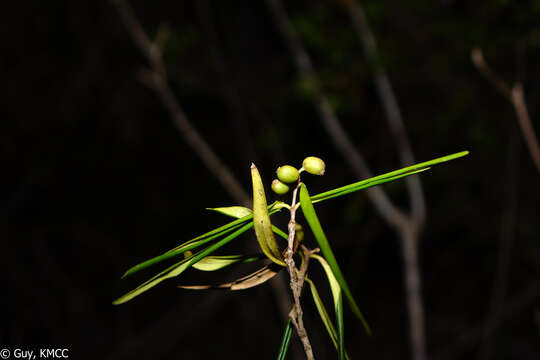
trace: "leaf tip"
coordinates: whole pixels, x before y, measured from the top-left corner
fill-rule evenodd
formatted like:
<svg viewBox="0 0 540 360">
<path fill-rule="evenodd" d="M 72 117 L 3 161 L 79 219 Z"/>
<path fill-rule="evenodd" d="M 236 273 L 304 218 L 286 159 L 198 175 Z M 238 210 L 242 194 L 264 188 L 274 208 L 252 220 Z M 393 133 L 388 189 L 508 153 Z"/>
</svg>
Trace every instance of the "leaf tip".
<svg viewBox="0 0 540 360">
<path fill-rule="evenodd" d="M 116 306 L 121 304 L 125 301 L 121 301 L 121 298 L 117 299 L 112 302 L 113 303 L 111 304 Z"/>
<path fill-rule="evenodd" d="M 132 272 L 132 269 L 127 270 L 123 275 L 122 275 L 120 279 L 123 279 L 127 277 L 132 274 L 133 270 Z"/>
</svg>

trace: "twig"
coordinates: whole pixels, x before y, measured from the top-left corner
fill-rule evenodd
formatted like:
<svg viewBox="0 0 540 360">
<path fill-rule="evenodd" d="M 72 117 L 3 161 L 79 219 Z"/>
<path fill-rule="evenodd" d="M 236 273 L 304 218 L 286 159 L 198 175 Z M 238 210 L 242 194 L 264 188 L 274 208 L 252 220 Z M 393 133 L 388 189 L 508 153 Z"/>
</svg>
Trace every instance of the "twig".
<svg viewBox="0 0 540 360">
<path fill-rule="evenodd" d="M 244 205 L 249 206 L 251 202 L 250 198 L 226 165 L 217 156 L 208 144 L 192 125 L 170 89 L 160 49 L 148 38 L 130 5 L 124 0 L 110 0 L 118 12 L 126 29 L 137 47 L 143 54 L 149 63 L 150 68 L 141 72 L 141 80 L 151 89 L 169 112 L 174 124 L 184 139 L 201 159 L 209 171 L 216 177 L 235 200 Z"/>
<path fill-rule="evenodd" d="M 522 82 L 515 82 L 511 88 L 505 81 L 492 70 L 485 60 L 481 49 L 475 47 L 471 54 L 472 61 L 475 66 L 488 82 L 490 82 L 494 88 L 512 104 L 523 136 L 527 145 L 530 155 L 539 174 L 540 174 L 540 148 L 528 111 L 524 96 Z"/>
<path fill-rule="evenodd" d="M 289 315 L 293 323 L 297 330 L 298 335 L 301 341 L 308 360 L 313 360 L 314 356 L 309 338 L 303 322 L 303 313 L 300 301 L 301 292 L 301 288 L 293 256 L 294 256 L 293 246 L 295 237 L 296 225 L 295 217 L 296 213 L 296 205 L 297 193 L 300 186 L 300 178 L 298 181 L 298 185 L 294 190 L 292 196 L 292 202 L 290 206 L 290 220 L 288 226 L 288 244 L 285 259 L 290 278 L 290 287 L 293 294 L 294 302 L 294 306 Z M 305 265 L 303 277 L 307 268 L 307 262 L 304 262 Z"/>
<path fill-rule="evenodd" d="M 368 189 L 367 194 L 377 211 L 396 231 L 400 237 L 405 270 L 404 273 L 407 296 L 412 353 L 415 360 L 426 360 L 423 312 L 420 271 L 418 261 L 418 247 L 419 235 L 425 218 L 425 208 L 423 195 L 418 178 L 410 177 L 408 184 L 408 189 L 412 207 L 412 216 L 408 215 L 394 205 L 380 187 Z M 366 178 L 371 177 L 372 173 L 362 155 L 356 148 L 344 130 L 321 88 L 317 87 L 313 100 L 322 122 L 335 145 L 353 170 L 358 178 Z M 312 83 L 319 84 L 318 78 L 309 56 L 288 17 L 281 1 L 277 0 L 266 0 L 275 22 L 289 49 L 301 75 Z M 400 113 L 387 76 L 379 69 L 375 81 L 403 164 L 411 164 L 414 160 L 409 143 L 407 139 Z M 370 59 L 376 55 L 376 49 L 374 39 L 367 25 L 361 8 L 357 6 L 353 18 L 353 24 L 357 26 Z"/>
<path fill-rule="evenodd" d="M 366 57 L 373 69 L 373 81 L 387 119 L 393 137 L 398 150 L 398 154 L 402 165 L 407 166 L 412 165 L 415 161 L 411 145 L 407 135 L 399 106 L 389 78 L 385 70 L 378 59 L 378 51 L 376 41 L 366 17 L 363 7 L 355 0 L 348 0 L 346 5 L 353 27 L 361 41 L 364 51 Z M 419 176 L 412 176 L 405 179 L 408 189 L 409 196 L 411 203 L 411 214 L 419 223 L 423 223 L 425 216 L 425 201 Z"/>
<path fill-rule="evenodd" d="M 485 61 L 482 50 L 478 48 L 474 48 L 471 53 L 471 58 L 473 63 L 477 69 L 492 86 L 503 96 L 510 102 L 512 102 L 511 87 L 503 80 L 496 74 L 493 71 L 489 65 Z"/>
<path fill-rule="evenodd" d="M 309 264 L 310 259 L 310 255 L 320 252 L 319 248 L 312 249 L 308 249 L 305 245 L 301 245 L 302 251 L 303 249 L 304 260 L 299 271 L 298 279 L 298 283 L 299 291 L 301 292 L 303 288 L 305 280 L 305 275 L 307 272 Z"/>
<path fill-rule="evenodd" d="M 519 151 L 519 134 L 516 126 L 514 125 L 508 148 L 508 153 L 506 163 L 506 178 L 504 182 L 505 195 L 504 198 L 504 211 L 502 217 L 498 253 L 497 266 L 495 272 L 495 278 L 492 287 L 489 309 L 485 319 L 481 345 L 478 354 L 478 359 L 489 359 L 490 355 L 492 338 L 495 332 L 495 324 L 496 320 L 504 310 L 504 302 L 507 291 L 507 283 L 508 273 L 512 256 L 512 250 L 515 238 L 516 204 L 517 170 L 519 169 L 518 155 Z"/>
<path fill-rule="evenodd" d="M 348 154 L 344 157 L 358 177 L 371 177 L 372 175 L 363 156 L 357 151 L 335 115 L 325 95 L 320 87 L 316 87 L 314 98 L 314 104 L 324 125 L 336 147 L 340 150 L 342 154 Z M 306 79 L 311 83 L 315 84 L 319 83 L 313 66 L 311 60 L 304 47 L 296 31 L 290 21 L 280 0 L 266 0 L 268 6 L 272 14 L 273 18 L 291 53 L 299 71 L 302 77 Z M 385 193 L 378 187 L 367 189 L 367 194 L 374 204 L 379 213 L 390 222 L 396 224 L 404 222 L 406 216 L 391 203 Z"/>
<path fill-rule="evenodd" d="M 110 0 L 116 8 L 126 29 L 130 35 L 135 45 L 146 58 L 149 63 L 150 68 L 140 72 L 140 80 L 151 89 L 169 112 L 174 124 L 184 139 L 201 159 L 209 171 L 221 182 L 223 186 L 238 203 L 250 207 L 251 203 L 250 198 L 233 174 L 191 124 L 186 116 L 169 86 L 166 72 L 159 47 L 148 38 L 129 3 L 125 0 Z M 270 282 L 278 304 L 282 313 L 286 314 L 290 306 L 286 286 L 282 281 L 274 280 Z"/>
<path fill-rule="evenodd" d="M 407 293 L 407 301 L 409 317 L 409 333 L 411 346 L 412 358 L 418 360 L 427 359 L 427 353 L 425 343 L 424 316 L 421 291 L 421 280 L 418 256 L 418 250 L 419 234 L 425 221 L 426 214 L 424 197 L 420 177 L 416 175 L 405 179 L 411 205 L 411 214 L 407 218 L 404 225 L 397 229 L 400 235 L 404 265 L 404 274 Z M 372 67 L 373 80 L 400 157 L 400 161 L 403 166 L 412 165 L 415 161 L 411 145 L 407 135 L 399 106 L 387 73 L 380 62 L 375 38 L 368 22 L 363 8 L 359 2 L 355 0 L 346 1 L 346 6 L 354 28 L 362 44 L 366 58 Z"/>
<path fill-rule="evenodd" d="M 218 35 L 219 29 L 216 28 L 211 3 L 207 0 L 197 0 L 196 5 L 197 11 L 199 15 L 201 26 L 207 40 L 205 46 L 211 59 L 210 64 L 216 74 L 217 82 L 220 86 L 221 90 L 221 94 L 228 106 L 234 133 L 237 141 L 235 141 L 245 163 L 255 162 L 257 158 L 254 149 L 252 137 L 249 133 L 250 123 L 246 113 L 246 103 L 242 101 L 235 79 L 234 73 L 228 63 L 226 57 L 219 46 Z"/>
</svg>

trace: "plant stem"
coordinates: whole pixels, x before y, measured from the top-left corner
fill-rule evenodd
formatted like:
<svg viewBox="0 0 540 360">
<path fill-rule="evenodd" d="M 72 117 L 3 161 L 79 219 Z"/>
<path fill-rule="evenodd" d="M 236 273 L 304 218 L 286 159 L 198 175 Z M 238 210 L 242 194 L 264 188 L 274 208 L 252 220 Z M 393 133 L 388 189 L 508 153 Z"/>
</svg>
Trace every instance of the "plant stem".
<svg viewBox="0 0 540 360">
<path fill-rule="evenodd" d="M 290 278 L 290 287 L 292 291 L 294 300 L 294 306 L 289 315 L 297 331 L 305 351 L 308 360 L 314 360 L 314 356 L 307 332 L 303 323 L 303 313 L 300 302 L 301 288 L 297 271 L 293 257 L 294 253 L 293 249 L 295 236 L 296 224 L 295 218 L 296 212 L 296 201 L 299 185 L 293 190 L 293 197 L 290 209 L 290 220 L 288 226 L 288 245 L 285 260 Z M 304 267 L 304 274 L 307 267 L 307 262 Z M 305 277 L 301 274 L 302 278 Z"/>
<path fill-rule="evenodd" d="M 511 86 L 492 70 L 485 60 L 481 49 L 476 48 L 471 52 L 472 61 L 475 66 L 484 77 L 499 93 L 509 101 L 514 108 L 520 129 L 527 145 L 531 157 L 538 172 L 540 173 L 540 146 L 529 115 L 523 92 L 523 85 L 518 81 Z"/>
<path fill-rule="evenodd" d="M 367 190 L 366 194 L 378 212 L 398 233 L 401 241 L 406 291 L 409 314 L 409 325 L 412 360 L 425 360 L 427 356 L 425 346 L 424 316 L 421 291 L 421 280 L 418 256 L 419 235 L 425 219 L 425 211 L 424 198 L 418 178 L 410 176 L 407 187 L 412 206 L 410 214 L 397 207 L 380 187 L 374 187 Z M 363 155 L 355 146 L 339 120 L 321 86 L 316 86 L 313 98 L 314 105 L 331 140 L 359 179 L 373 177 L 372 173 Z M 302 77 L 314 84 L 320 84 L 319 78 L 310 57 L 286 12 L 282 0 L 266 0 L 268 6 L 278 29 L 283 37 Z M 405 132 L 398 106 L 387 76 L 379 69 L 374 80 L 394 138 L 399 152 L 401 162 L 404 166 L 411 165 L 414 161 L 411 148 Z M 370 59 L 377 54 L 373 35 L 367 23 L 363 10 L 358 3 L 348 0 L 344 3 L 354 5 L 349 8 L 353 23 L 361 38 Z"/>
</svg>

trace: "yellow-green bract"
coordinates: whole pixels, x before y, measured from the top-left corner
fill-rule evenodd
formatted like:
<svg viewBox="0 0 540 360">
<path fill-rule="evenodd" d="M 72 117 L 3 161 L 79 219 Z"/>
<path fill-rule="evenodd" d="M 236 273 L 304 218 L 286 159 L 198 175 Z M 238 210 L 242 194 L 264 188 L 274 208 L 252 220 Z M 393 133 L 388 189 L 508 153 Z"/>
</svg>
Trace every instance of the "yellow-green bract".
<svg viewBox="0 0 540 360">
<path fill-rule="evenodd" d="M 262 251 L 272 261 L 280 265 L 285 266 L 280 250 L 274 236 L 270 219 L 268 212 L 266 198 L 261 177 L 256 166 L 252 163 L 251 168 L 253 190 L 253 222 L 256 236 Z"/>
</svg>

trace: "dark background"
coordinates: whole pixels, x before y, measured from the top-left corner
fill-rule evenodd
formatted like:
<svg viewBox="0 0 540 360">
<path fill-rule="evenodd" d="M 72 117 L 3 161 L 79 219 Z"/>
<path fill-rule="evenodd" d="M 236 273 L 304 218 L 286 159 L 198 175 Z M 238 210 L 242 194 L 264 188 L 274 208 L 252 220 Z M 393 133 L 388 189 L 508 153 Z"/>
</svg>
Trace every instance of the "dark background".
<svg viewBox="0 0 540 360">
<path fill-rule="evenodd" d="M 169 280 L 125 305 L 114 307 L 111 301 L 155 273 L 154 269 L 121 282 L 120 277 L 128 267 L 228 221 L 203 209 L 235 203 L 183 140 L 156 95 L 137 79 L 138 71 L 147 64 L 122 25 L 114 7 L 107 1 L 20 1 L 2 10 L 2 107 L 0 200 L 2 272 L 0 344 L 10 349 L 69 348 L 73 359 L 152 359 L 275 358 L 284 323 L 269 284 L 240 293 L 194 292 L 174 288 L 178 284 L 216 280 L 214 274 L 189 271 L 178 280 Z M 470 61 L 470 49 L 479 45 L 492 65 L 507 82 L 522 80 L 533 124 L 539 130 L 537 107 L 540 85 L 540 1 L 367 1 L 363 3 L 399 101 L 417 161 L 422 161 L 462 150 L 472 151 L 468 157 L 437 167 L 422 175 L 429 217 L 420 244 L 428 352 L 433 359 L 476 359 L 494 282 L 502 228 L 508 225 L 510 240 L 508 281 L 502 316 L 490 345 L 490 359 L 540 359 L 540 308 L 539 177 L 521 137 L 512 108 L 477 72 Z M 163 51 L 171 87 L 195 127 L 249 190 L 249 163 L 255 161 L 268 185 L 277 166 L 286 163 L 298 166 L 306 155 L 318 155 L 328 163 L 325 177 L 305 179 L 313 193 L 357 181 L 326 134 L 298 76 L 292 60 L 263 1 L 189 1 L 131 2 L 146 31 L 154 38 L 159 25 L 168 24 L 171 33 Z M 408 327 L 399 242 L 394 232 L 376 213 L 362 192 L 320 204 L 318 212 L 355 295 L 375 332 L 368 338 L 350 312 L 346 315 L 347 348 L 354 359 L 409 359 Z M 327 93 L 347 132 L 378 174 L 401 167 L 370 76 L 370 70 L 345 10 L 337 1 L 303 1 L 287 4 L 288 11 L 309 50 Z M 335 353 L 309 296 L 304 297 L 306 320 L 317 358 L 333 358 Z M 406 208 L 408 198 L 402 181 L 383 186 L 395 202 Z M 255 239 L 250 235 L 236 241 L 229 253 L 240 250 Z M 248 271 L 241 267 L 219 273 L 223 281 Z M 320 285 L 326 304 L 330 305 L 327 286 Z M 314 279 L 323 279 L 319 270 L 314 268 Z"/>
</svg>

